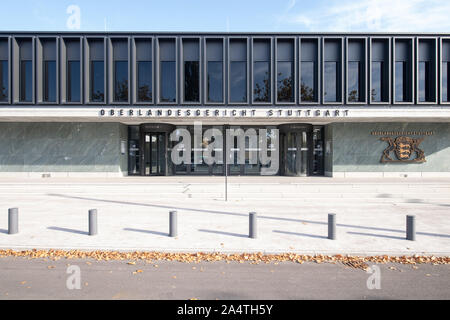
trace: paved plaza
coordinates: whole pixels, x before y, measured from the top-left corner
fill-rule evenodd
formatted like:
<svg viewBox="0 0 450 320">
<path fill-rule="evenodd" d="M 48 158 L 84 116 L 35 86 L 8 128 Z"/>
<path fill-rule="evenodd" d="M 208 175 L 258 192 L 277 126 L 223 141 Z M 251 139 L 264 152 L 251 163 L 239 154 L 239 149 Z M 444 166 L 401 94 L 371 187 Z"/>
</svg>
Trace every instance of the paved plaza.
<svg viewBox="0 0 450 320">
<path fill-rule="evenodd" d="M 134 250 L 180 252 L 210 251 L 223 252 L 262 252 L 269 253 L 292 252 L 308 254 L 359 254 L 363 255 L 386 254 L 398 255 L 423 254 L 450 255 L 450 179 L 417 179 L 413 178 L 393 179 L 363 179 L 260 177 L 228 177 L 228 201 L 224 200 L 225 192 L 224 177 L 176 177 L 82 178 L 0 179 L 0 248 L 29 249 L 33 248 L 74 249 Z M 8 235 L 8 208 L 19 207 L 19 234 Z M 417 241 L 405 241 L 406 215 L 416 215 Z M 251 210 L 258 213 L 258 239 L 248 239 L 248 214 Z M 88 236 L 88 209 L 98 209 L 98 236 Z M 337 214 L 337 240 L 327 240 L 327 216 L 330 212 Z M 178 210 L 178 238 L 168 238 L 169 210 Z"/>
</svg>

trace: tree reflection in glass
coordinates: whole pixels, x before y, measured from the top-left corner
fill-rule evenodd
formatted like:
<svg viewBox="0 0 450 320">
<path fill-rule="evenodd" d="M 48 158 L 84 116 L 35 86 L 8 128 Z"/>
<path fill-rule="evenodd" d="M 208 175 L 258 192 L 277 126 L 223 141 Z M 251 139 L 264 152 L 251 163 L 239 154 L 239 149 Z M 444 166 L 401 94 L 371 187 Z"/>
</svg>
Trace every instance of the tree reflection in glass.
<svg viewBox="0 0 450 320">
<path fill-rule="evenodd" d="M 301 85 L 301 102 L 316 102 L 315 83 L 315 63 L 312 61 L 301 61 Z"/>
<path fill-rule="evenodd" d="M 277 102 L 294 102 L 293 87 L 293 62 L 282 61 L 277 63 Z"/>
<path fill-rule="evenodd" d="M 270 102 L 270 62 L 263 62 L 259 61 L 254 63 L 254 68 L 253 72 L 254 78 L 254 102 Z"/>
<path fill-rule="evenodd" d="M 138 83 L 137 90 L 138 88 L 137 96 L 139 102 L 148 102 L 152 101 L 152 61 L 139 61 L 137 66 L 138 78 Z"/>
<path fill-rule="evenodd" d="M 128 100 L 128 62 L 126 61 L 116 61 L 115 64 L 115 74 L 114 101 L 117 102 L 127 102 Z"/>
</svg>

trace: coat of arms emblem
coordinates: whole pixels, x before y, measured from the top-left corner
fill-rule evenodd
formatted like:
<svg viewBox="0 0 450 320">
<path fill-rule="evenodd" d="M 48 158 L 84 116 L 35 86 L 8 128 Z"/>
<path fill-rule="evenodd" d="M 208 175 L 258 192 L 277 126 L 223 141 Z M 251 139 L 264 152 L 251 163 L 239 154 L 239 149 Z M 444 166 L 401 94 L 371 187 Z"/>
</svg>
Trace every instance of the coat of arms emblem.
<svg viewBox="0 0 450 320">
<path fill-rule="evenodd" d="M 381 163 L 392 162 L 426 162 L 424 151 L 419 148 L 420 143 L 425 139 L 423 138 L 414 138 L 403 136 L 401 136 L 394 139 L 390 137 L 383 137 L 379 140 L 386 141 L 389 145 L 383 152 L 381 159 Z M 397 160 L 391 159 L 391 152 L 395 153 Z"/>
</svg>

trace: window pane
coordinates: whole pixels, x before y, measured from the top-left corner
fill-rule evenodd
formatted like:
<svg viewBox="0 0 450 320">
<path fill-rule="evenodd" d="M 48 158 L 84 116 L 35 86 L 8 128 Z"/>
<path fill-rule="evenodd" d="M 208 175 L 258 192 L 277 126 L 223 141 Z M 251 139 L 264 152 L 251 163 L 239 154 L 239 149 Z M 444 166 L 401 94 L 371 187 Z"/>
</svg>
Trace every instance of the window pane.
<svg viewBox="0 0 450 320">
<path fill-rule="evenodd" d="M 152 101 L 152 61 L 137 61 L 137 67 L 138 77 L 137 98 L 139 102 L 147 102 Z"/>
<path fill-rule="evenodd" d="M 427 61 L 423 61 L 419 62 L 419 101 L 421 102 L 425 102 L 430 101 L 430 69 L 429 71 L 430 63 Z"/>
<path fill-rule="evenodd" d="M 22 60 L 21 63 L 20 78 L 21 76 L 20 83 L 20 101 L 27 102 L 31 102 L 32 100 L 32 61 L 30 60 Z"/>
<path fill-rule="evenodd" d="M 207 67 L 208 71 L 207 78 L 208 102 L 223 102 L 223 63 L 220 61 L 209 61 Z"/>
<path fill-rule="evenodd" d="M 230 62 L 230 98 L 231 102 L 247 102 L 247 63 L 243 61 L 237 62 Z"/>
<path fill-rule="evenodd" d="M 383 62 L 377 62 L 372 62 L 372 91 L 371 93 L 372 97 L 372 101 L 377 102 L 381 102 L 382 100 L 382 85 L 381 81 L 383 76 L 382 72 L 383 68 Z"/>
<path fill-rule="evenodd" d="M 104 102 L 104 62 L 102 61 L 92 61 L 91 64 L 91 101 L 94 102 Z"/>
<path fill-rule="evenodd" d="M 293 87 L 293 63 L 284 61 L 277 63 L 277 96 L 278 94 L 277 100 L 280 102 L 294 102 Z"/>
<path fill-rule="evenodd" d="M 358 61 L 349 61 L 348 64 L 348 101 L 351 102 L 356 102 L 360 101 L 360 85 L 361 81 L 360 76 L 360 62 Z"/>
<path fill-rule="evenodd" d="M 80 87 L 80 61 L 69 61 L 68 64 L 68 72 L 67 95 L 67 101 L 70 102 L 81 102 Z"/>
<path fill-rule="evenodd" d="M 115 75 L 114 83 L 115 81 L 114 94 L 114 101 L 119 102 L 128 102 L 128 61 L 115 61 L 115 72 L 114 77 Z"/>
<path fill-rule="evenodd" d="M 448 80 L 449 68 L 450 64 L 447 62 L 443 62 L 442 67 L 442 100 L 445 102 L 449 102 L 448 94 L 449 90 L 449 84 Z"/>
<path fill-rule="evenodd" d="M 316 98 L 316 88 L 315 84 L 316 82 L 315 63 L 311 61 L 302 61 L 301 64 L 301 101 L 305 102 L 313 102 L 317 101 Z"/>
<path fill-rule="evenodd" d="M 395 63 L 395 99 L 397 102 L 401 102 L 405 101 L 404 92 L 404 85 L 405 87 L 404 78 L 404 71 L 405 73 L 404 66 L 404 62 L 402 61 L 398 61 L 396 62 Z"/>
<path fill-rule="evenodd" d="M 338 74 L 337 70 L 338 66 L 338 62 L 325 62 L 325 72 L 324 77 L 325 75 L 324 83 L 325 91 L 324 96 L 325 102 L 336 102 L 338 98 L 337 94 L 338 80 Z"/>
<path fill-rule="evenodd" d="M 47 102 L 56 102 L 56 62 L 54 61 L 44 61 L 44 101 Z"/>
<path fill-rule="evenodd" d="M 263 62 L 259 61 L 254 63 L 253 75 L 254 79 L 254 102 L 270 102 L 270 62 Z"/>
<path fill-rule="evenodd" d="M 0 61 L 0 101 L 7 101 L 8 99 L 8 90 L 9 86 L 8 75 L 8 61 L 2 60 L 4 61 Z"/>
<path fill-rule="evenodd" d="M 160 80 L 160 98 L 161 102 L 176 102 L 176 76 L 175 61 L 160 61 L 160 68 L 161 70 L 160 75 L 161 79 Z"/>
<path fill-rule="evenodd" d="M 189 102 L 199 102 L 199 61 L 185 61 L 184 64 L 184 101 Z"/>
</svg>

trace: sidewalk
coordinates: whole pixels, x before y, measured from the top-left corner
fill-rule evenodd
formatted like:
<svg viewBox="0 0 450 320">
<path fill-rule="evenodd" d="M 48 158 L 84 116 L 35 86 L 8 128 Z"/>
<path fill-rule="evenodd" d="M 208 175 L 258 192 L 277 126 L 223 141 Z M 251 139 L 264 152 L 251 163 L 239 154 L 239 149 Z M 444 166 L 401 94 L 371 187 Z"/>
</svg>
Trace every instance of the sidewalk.
<svg viewBox="0 0 450 320">
<path fill-rule="evenodd" d="M 180 252 L 213 251 L 224 252 L 262 252 L 269 253 L 292 252 L 307 254 L 357 254 L 366 255 L 385 254 L 400 255 L 423 254 L 450 255 L 450 179 L 342 179 L 320 178 L 250 177 L 229 177 L 229 201 L 224 201 L 224 177 L 186 177 L 130 178 L 91 179 L 0 179 L 0 248 L 27 249 L 31 248 L 129 250 Z M 7 235 L 7 210 L 12 207 L 19 207 L 19 235 Z M 406 214 L 416 214 L 417 226 L 417 242 L 405 240 Z M 88 226 L 87 211 L 93 208 L 98 209 L 99 235 L 91 237 L 87 235 Z M 167 237 L 169 212 L 172 208 L 178 211 L 178 238 Z M 248 214 L 251 210 L 258 213 L 258 239 L 248 239 Z M 327 239 L 327 213 L 337 213 L 337 241 Z"/>
</svg>

